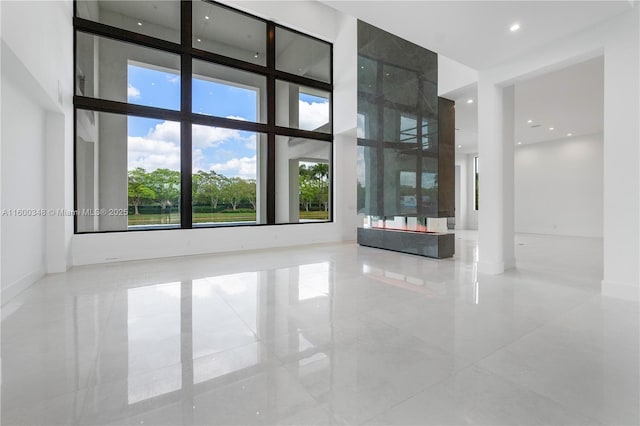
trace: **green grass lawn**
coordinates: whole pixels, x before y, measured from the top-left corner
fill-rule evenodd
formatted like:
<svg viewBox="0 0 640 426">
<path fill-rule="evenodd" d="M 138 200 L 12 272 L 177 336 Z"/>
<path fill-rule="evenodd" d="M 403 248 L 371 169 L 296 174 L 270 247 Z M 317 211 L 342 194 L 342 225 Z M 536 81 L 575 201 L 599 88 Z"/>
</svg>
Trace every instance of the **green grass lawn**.
<svg viewBox="0 0 640 426">
<path fill-rule="evenodd" d="M 255 212 L 225 212 L 223 213 L 194 213 L 193 220 L 193 224 L 202 223 L 243 222 L 253 222 L 257 219 Z M 180 216 L 176 212 L 169 215 L 151 214 L 128 215 L 128 226 L 143 225 L 172 224 L 180 224 Z M 310 220 L 328 220 L 328 212 L 324 211 L 300 211 L 300 218 Z"/>
</svg>

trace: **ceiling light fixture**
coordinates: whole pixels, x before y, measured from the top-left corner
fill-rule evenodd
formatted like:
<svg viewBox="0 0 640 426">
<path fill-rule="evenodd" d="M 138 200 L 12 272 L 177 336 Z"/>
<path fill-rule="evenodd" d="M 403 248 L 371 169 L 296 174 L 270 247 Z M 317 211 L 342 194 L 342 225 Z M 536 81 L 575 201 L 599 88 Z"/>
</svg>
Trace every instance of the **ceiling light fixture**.
<svg viewBox="0 0 640 426">
<path fill-rule="evenodd" d="M 259 56 L 259 52 L 257 52 L 254 54 L 254 58 L 258 58 Z"/>
<path fill-rule="evenodd" d="M 142 22 L 137 22 L 138 27 L 139 26 L 142 26 L 143 25 Z"/>
<path fill-rule="evenodd" d="M 509 29 L 510 29 L 511 32 L 515 32 L 519 30 L 521 28 L 519 23 L 516 22 L 511 25 Z"/>
<path fill-rule="evenodd" d="M 572 136 L 572 133 L 567 133 L 567 136 L 570 137 Z"/>
<path fill-rule="evenodd" d="M 474 101 L 473 99 L 468 99 L 467 102 L 467 104 L 471 104 L 475 102 Z"/>
<path fill-rule="evenodd" d="M 533 120 L 530 119 L 526 122 L 530 124 L 533 123 Z"/>
<path fill-rule="evenodd" d="M 209 20 L 210 19 L 209 16 L 205 16 L 205 20 Z"/>
<path fill-rule="evenodd" d="M 549 127 L 549 130 L 552 131 L 556 128 L 553 127 Z"/>
<path fill-rule="evenodd" d="M 201 42 L 201 39 L 199 38 L 197 38 L 197 42 Z"/>
<path fill-rule="evenodd" d="M 517 144 L 520 145 L 523 143 L 520 141 L 518 141 Z"/>
<path fill-rule="evenodd" d="M 462 148 L 462 145 L 458 145 L 458 148 Z"/>
</svg>

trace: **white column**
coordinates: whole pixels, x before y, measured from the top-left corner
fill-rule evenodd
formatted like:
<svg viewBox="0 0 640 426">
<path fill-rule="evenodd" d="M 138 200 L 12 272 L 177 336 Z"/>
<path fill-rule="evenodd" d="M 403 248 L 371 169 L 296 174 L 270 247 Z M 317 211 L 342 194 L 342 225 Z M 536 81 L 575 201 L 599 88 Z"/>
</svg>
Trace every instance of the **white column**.
<svg viewBox="0 0 640 426">
<path fill-rule="evenodd" d="M 631 300 L 640 300 L 640 177 L 638 165 L 640 160 L 640 113 L 639 102 L 640 86 L 638 77 L 640 73 L 640 54 L 639 39 L 640 11 L 634 11 L 635 15 L 627 28 L 618 26 L 619 33 L 614 35 L 605 48 L 604 65 L 604 253 L 604 278 L 602 282 L 602 295 Z"/>
<path fill-rule="evenodd" d="M 513 154 L 513 87 L 503 89 L 481 74 L 478 83 L 478 124 L 479 164 L 479 216 L 478 220 L 479 240 L 479 250 L 478 271 L 486 274 L 499 274 L 515 266 L 513 251 Z"/>
<path fill-rule="evenodd" d="M 511 269 L 516 267 L 514 248 L 515 244 L 514 238 L 515 226 L 514 183 L 514 170 L 515 160 L 514 156 L 515 140 L 515 87 L 512 85 L 502 89 L 503 95 L 503 130 L 502 134 L 503 162 L 503 248 L 503 254 L 505 269 Z"/>
</svg>

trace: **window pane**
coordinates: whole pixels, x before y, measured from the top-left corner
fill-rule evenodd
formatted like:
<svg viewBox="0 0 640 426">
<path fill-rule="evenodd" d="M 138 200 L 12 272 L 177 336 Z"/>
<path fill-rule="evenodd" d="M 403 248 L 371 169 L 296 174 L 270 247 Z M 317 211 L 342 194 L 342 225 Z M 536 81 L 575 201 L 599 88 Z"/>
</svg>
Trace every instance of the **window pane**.
<svg viewBox="0 0 640 426">
<path fill-rule="evenodd" d="M 304 130 L 315 131 L 325 133 L 331 133 L 330 100 L 330 93 L 324 91 L 282 81 L 276 81 L 276 124 L 280 126 Z"/>
<path fill-rule="evenodd" d="M 110 39 L 77 32 L 76 94 L 96 98 L 175 110 L 180 110 L 180 57 L 176 55 Z"/>
<path fill-rule="evenodd" d="M 266 23 L 257 19 L 205 1 L 194 1 L 193 6 L 193 47 L 229 57 L 261 65 L 266 65 Z"/>
<path fill-rule="evenodd" d="M 77 0 L 77 16 L 86 19 L 154 37 L 164 39 L 176 43 L 180 43 L 180 2 L 173 0 L 154 1 L 140 0 L 133 1 L 105 0 Z"/>
<path fill-rule="evenodd" d="M 276 136 L 276 223 L 292 223 L 326 221 L 330 219 L 331 181 L 331 154 L 332 144 L 328 142 L 290 137 L 282 136 Z"/>
<path fill-rule="evenodd" d="M 192 129 L 193 147 L 193 175 L 192 179 L 193 203 L 193 226 L 202 225 L 247 224 L 266 223 L 266 134 L 216 127 L 193 125 Z"/>
<path fill-rule="evenodd" d="M 331 50 L 329 44 L 285 29 L 277 26 L 276 31 L 276 68 L 279 70 L 317 80 L 325 82 L 331 82 Z"/>
<path fill-rule="evenodd" d="M 176 122 L 83 110 L 77 110 L 76 153 L 76 183 L 78 216 L 77 227 L 78 232 L 116 231 L 178 227 L 180 223 L 180 124 Z"/>
<path fill-rule="evenodd" d="M 266 123 L 267 110 L 266 103 L 266 77 L 256 74 L 202 61 L 193 60 L 192 111 L 196 113 L 248 121 Z"/>
</svg>

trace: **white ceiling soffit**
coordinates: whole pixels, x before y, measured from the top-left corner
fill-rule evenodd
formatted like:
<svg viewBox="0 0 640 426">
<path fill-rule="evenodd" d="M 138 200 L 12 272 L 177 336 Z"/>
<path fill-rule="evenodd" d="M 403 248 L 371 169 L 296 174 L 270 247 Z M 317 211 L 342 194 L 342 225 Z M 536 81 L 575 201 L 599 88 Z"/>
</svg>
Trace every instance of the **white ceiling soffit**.
<svg viewBox="0 0 640 426">
<path fill-rule="evenodd" d="M 327 0 L 323 2 L 341 11 L 478 70 L 487 69 L 561 38 L 589 27 L 631 9 L 634 3 L 626 0 L 592 1 L 456 1 L 372 1 Z M 517 32 L 510 32 L 510 25 L 517 23 L 521 26 Z"/>
<path fill-rule="evenodd" d="M 604 84 L 604 61 L 602 56 L 569 67 L 515 84 L 515 143 L 520 142 L 525 144 L 555 140 L 602 132 L 603 128 Z M 456 145 L 463 145 L 455 151 L 463 154 L 477 152 L 477 95 L 475 86 L 456 96 L 456 140 Z M 471 98 L 474 103 L 466 103 Z"/>
</svg>

